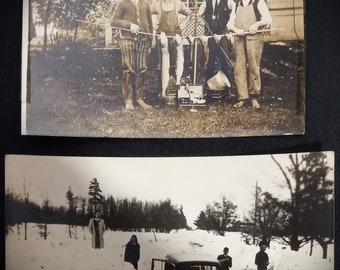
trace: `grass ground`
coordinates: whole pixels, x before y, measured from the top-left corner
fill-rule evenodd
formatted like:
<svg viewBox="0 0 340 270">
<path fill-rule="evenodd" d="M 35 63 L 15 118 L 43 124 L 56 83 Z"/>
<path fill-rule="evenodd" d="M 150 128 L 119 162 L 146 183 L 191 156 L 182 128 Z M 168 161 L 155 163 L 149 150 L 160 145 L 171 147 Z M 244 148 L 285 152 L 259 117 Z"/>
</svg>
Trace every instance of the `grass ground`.
<svg viewBox="0 0 340 270">
<path fill-rule="evenodd" d="M 120 55 L 120 50 L 94 50 L 81 44 L 77 44 L 69 48 L 55 48 L 49 51 L 45 57 L 40 51 L 32 51 L 29 58 L 29 86 L 26 116 L 27 134 L 32 135 L 98 137 L 161 138 L 231 137 L 236 136 L 246 136 L 300 134 L 304 132 L 304 44 L 297 42 L 287 43 L 266 43 L 263 54 L 262 63 L 262 94 L 260 99 L 261 109 L 255 110 L 249 106 L 241 108 L 232 108 L 234 99 L 210 100 L 205 108 L 176 108 L 169 106 L 161 108 L 154 108 L 148 111 L 138 108 L 134 111 L 125 111 L 121 90 L 122 75 Z M 146 102 L 153 104 L 160 89 L 160 72 L 157 68 L 157 59 L 155 52 L 151 52 L 149 59 L 149 66 L 148 77 L 146 84 L 145 97 Z M 186 66 L 184 77 L 190 76 L 190 68 Z M 236 95 L 236 90 L 233 84 L 229 92 Z M 198 76 L 198 83 L 203 82 L 203 76 Z"/>
</svg>

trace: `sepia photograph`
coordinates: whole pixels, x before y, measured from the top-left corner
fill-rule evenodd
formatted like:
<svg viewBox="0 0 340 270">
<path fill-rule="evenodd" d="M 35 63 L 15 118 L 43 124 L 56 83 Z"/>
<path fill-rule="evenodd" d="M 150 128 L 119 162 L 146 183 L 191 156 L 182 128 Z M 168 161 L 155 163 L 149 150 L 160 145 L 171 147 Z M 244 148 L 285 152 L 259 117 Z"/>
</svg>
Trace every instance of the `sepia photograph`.
<svg viewBox="0 0 340 270">
<path fill-rule="evenodd" d="M 184 270 L 226 270 L 230 269 L 249 270 L 334 270 L 334 152 L 307 152 L 301 153 L 238 156 L 159 158 L 135 157 L 131 158 L 12 155 L 5 156 L 5 270 L 70 269 L 93 270 L 97 269 Z"/>
<path fill-rule="evenodd" d="M 304 0 L 80 0 L 23 0 L 22 42 L 21 119 L 21 135 L 77 137 L 140 138 L 215 138 L 261 136 L 300 135 L 305 133 L 305 47 Z"/>
</svg>

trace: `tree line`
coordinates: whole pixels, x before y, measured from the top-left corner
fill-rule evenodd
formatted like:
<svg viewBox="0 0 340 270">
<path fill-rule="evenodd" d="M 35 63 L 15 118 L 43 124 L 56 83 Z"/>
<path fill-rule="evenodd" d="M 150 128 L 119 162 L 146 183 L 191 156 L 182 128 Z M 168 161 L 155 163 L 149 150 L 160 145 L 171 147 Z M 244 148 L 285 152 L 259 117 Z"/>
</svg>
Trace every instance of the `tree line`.
<svg viewBox="0 0 340 270">
<path fill-rule="evenodd" d="M 297 251 L 306 244 L 310 243 L 310 256 L 313 252 L 314 242 L 318 243 L 323 248 L 323 258 L 327 257 L 327 246 L 334 243 L 333 227 L 334 215 L 334 182 L 327 178 L 331 169 L 326 163 L 327 156 L 323 153 L 309 153 L 307 154 L 294 154 L 288 155 L 289 165 L 285 167 L 272 155 L 272 159 L 282 173 L 284 181 L 282 188 L 287 188 L 289 192 L 289 199 L 281 200 L 256 184 L 253 195 L 254 200 L 249 211 L 242 220 L 237 215 L 237 207 L 230 198 L 223 196 L 221 200 L 213 202 L 200 211 L 194 223 L 199 229 L 215 232 L 222 236 L 229 231 L 239 231 L 245 236 L 245 242 L 249 244 L 255 244 L 260 241 L 270 242 L 273 238 L 280 239 L 282 243 L 290 246 L 291 250 Z M 88 197 L 75 196 L 70 186 L 66 192 L 67 207 L 63 206 L 53 207 L 47 195 L 46 195 L 41 206 L 29 200 L 29 192 L 25 185 L 23 197 L 7 190 L 5 194 L 5 225 L 8 226 L 20 223 L 25 223 L 25 240 L 26 238 L 26 226 L 28 222 L 43 223 L 46 231 L 47 224 L 68 224 L 71 232 L 71 226 L 76 225 L 85 226 L 96 211 L 100 211 L 108 228 L 112 230 L 135 231 L 141 230 L 163 232 L 185 228 L 189 229 L 182 205 L 178 207 L 172 203 L 170 199 L 156 202 L 141 201 L 134 198 L 114 198 L 111 194 L 104 199 L 97 178 L 90 180 Z"/>
<path fill-rule="evenodd" d="M 81 0 L 76 0 L 72 1 L 68 0 L 34 0 L 29 2 L 30 28 L 30 40 L 36 36 L 35 30 L 35 25 L 43 26 L 44 31 L 43 40 L 43 51 L 46 51 L 48 43 L 64 43 L 69 44 L 77 41 L 79 28 L 81 25 L 95 38 L 99 33 L 104 34 L 104 29 L 95 24 L 99 21 L 103 24 L 103 19 L 112 15 L 113 9 L 117 1 L 105 0 L 89 0 L 85 1 Z M 52 26 L 62 30 L 62 32 L 56 33 L 53 37 L 48 35 L 48 29 L 51 24 Z M 83 24 L 84 19 L 94 24 Z"/>
<path fill-rule="evenodd" d="M 105 198 L 102 194 L 98 180 L 95 178 L 90 181 L 89 190 L 89 197 L 85 198 L 80 196 L 75 196 L 70 186 L 65 195 L 68 206 L 53 207 L 47 195 L 44 199 L 41 206 L 29 200 L 29 196 L 22 196 L 6 190 L 5 197 L 5 205 L 6 209 L 5 218 L 5 226 L 11 226 L 22 223 L 66 224 L 72 226 L 86 226 L 90 218 L 94 216 L 95 212 L 99 211 L 104 219 L 108 229 L 114 230 L 131 231 L 137 231 L 143 229 L 147 231 L 167 232 L 188 227 L 182 206 L 174 205 L 170 199 L 156 202 L 141 201 L 134 198 L 130 199 L 126 198 L 119 199 L 110 195 Z"/>
</svg>

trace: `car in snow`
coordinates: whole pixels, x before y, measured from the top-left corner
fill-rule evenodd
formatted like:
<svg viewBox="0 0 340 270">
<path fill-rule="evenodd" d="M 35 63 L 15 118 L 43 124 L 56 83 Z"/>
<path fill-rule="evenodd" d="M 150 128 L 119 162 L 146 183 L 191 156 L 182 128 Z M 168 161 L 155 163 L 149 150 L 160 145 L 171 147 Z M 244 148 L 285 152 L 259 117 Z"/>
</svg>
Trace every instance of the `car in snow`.
<svg viewBox="0 0 340 270">
<path fill-rule="evenodd" d="M 152 259 L 151 270 L 222 270 L 219 262 L 216 258 L 212 256 L 207 254 L 197 253 L 175 253 L 173 254 L 169 254 L 163 259 L 158 259 L 154 258 Z"/>
</svg>

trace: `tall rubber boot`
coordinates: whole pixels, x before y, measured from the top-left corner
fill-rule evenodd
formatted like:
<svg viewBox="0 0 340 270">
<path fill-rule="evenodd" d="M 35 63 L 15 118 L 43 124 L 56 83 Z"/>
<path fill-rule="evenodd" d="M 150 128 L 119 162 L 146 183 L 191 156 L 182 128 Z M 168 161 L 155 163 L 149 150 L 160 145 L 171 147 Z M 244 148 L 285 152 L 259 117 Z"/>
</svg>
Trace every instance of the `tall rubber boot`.
<svg viewBox="0 0 340 270">
<path fill-rule="evenodd" d="M 128 72 L 124 72 L 126 73 L 123 73 L 123 95 L 125 103 L 125 108 L 128 110 L 134 110 L 135 108 L 133 104 L 133 95 L 132 74 Z"/>
<path fill-rule="evenodd" d="M 142 108 L 147 109 L 149 109 L 153 107 L 145 103 L 142 97 L 143 97 L 144 84 L 145 78 L 145 72 L 136 75 L 135 87 L 136 85 L 136 101 Z"/>
</svg>

